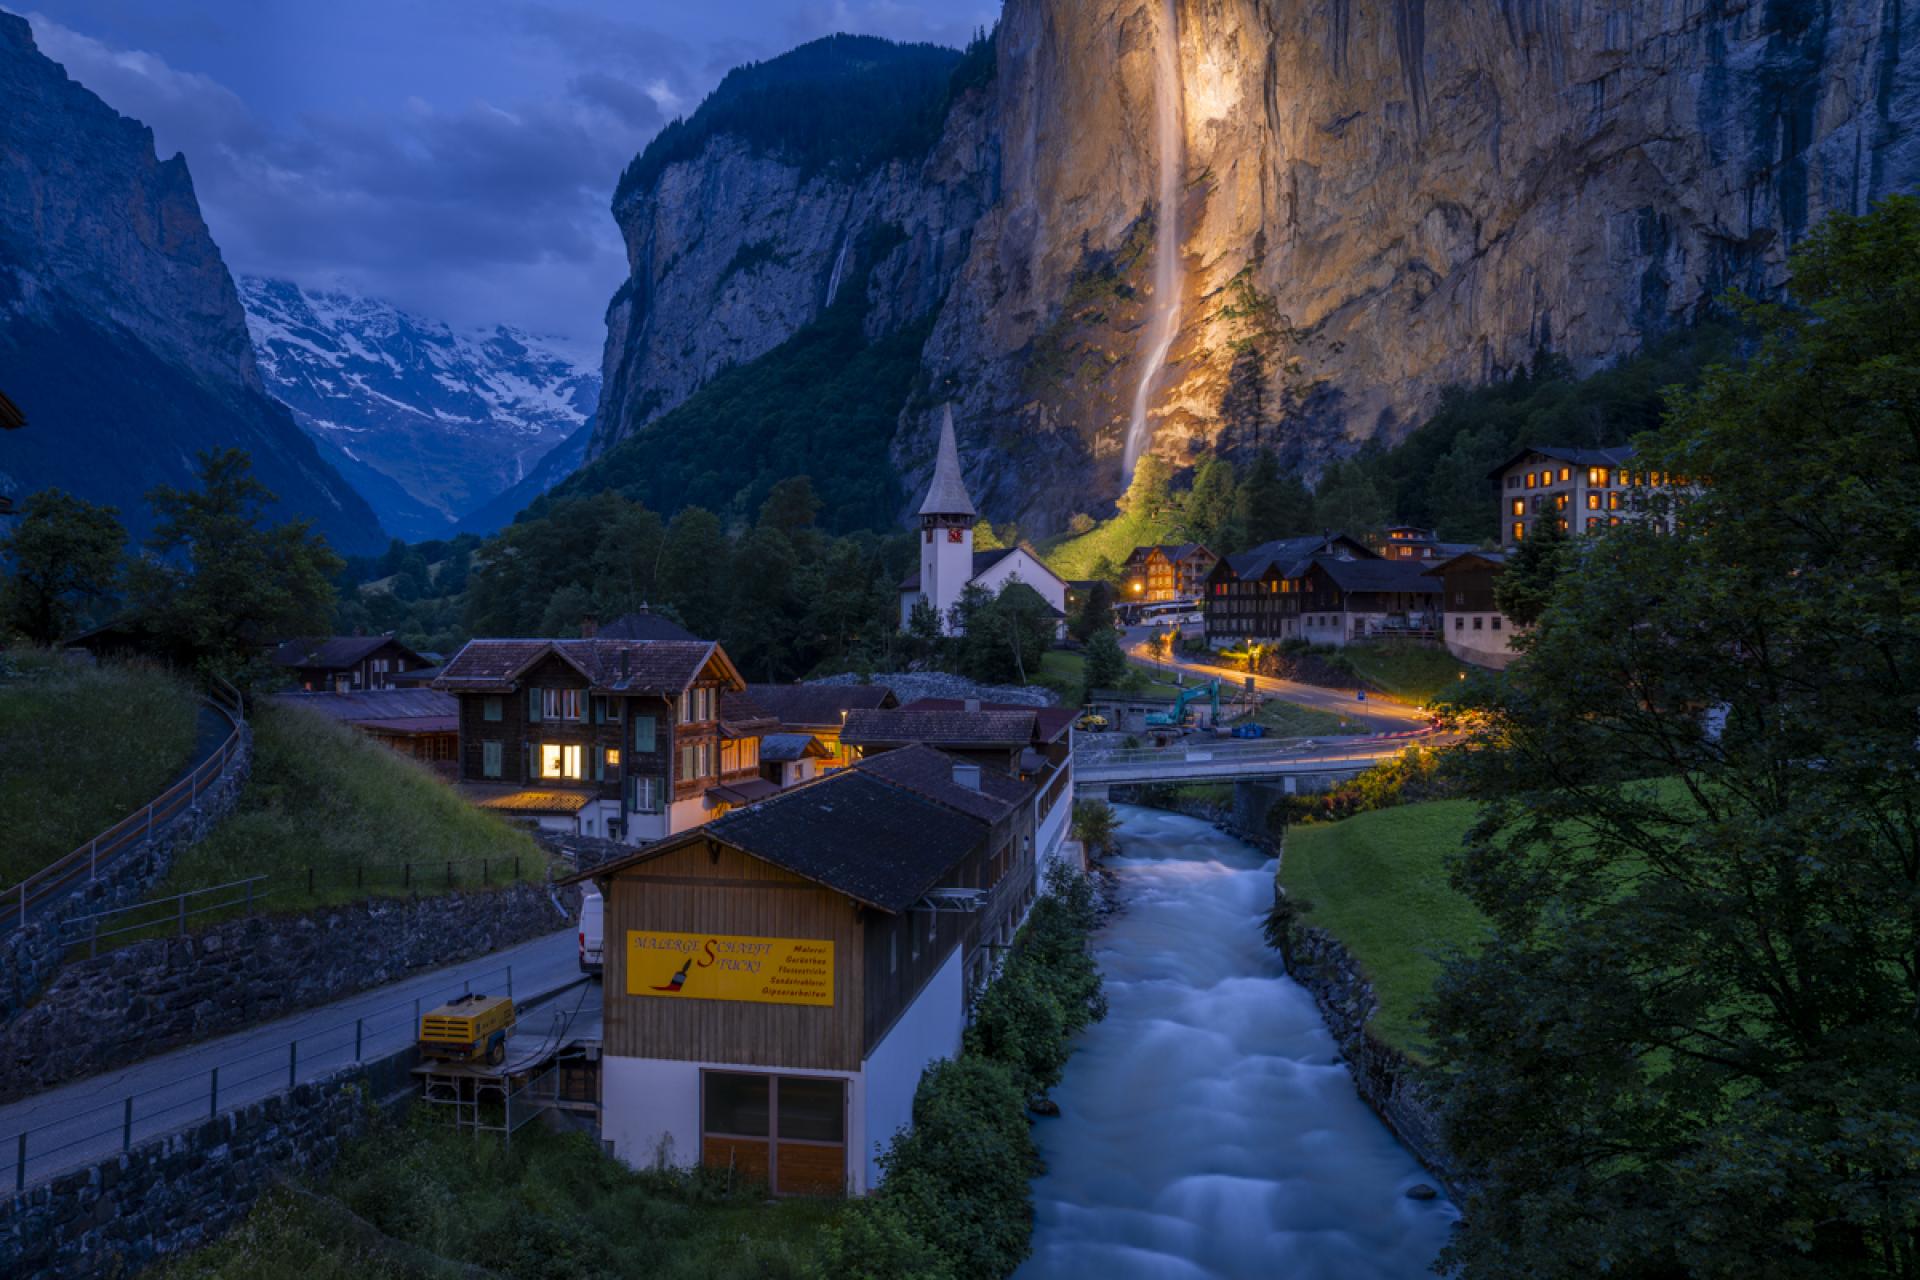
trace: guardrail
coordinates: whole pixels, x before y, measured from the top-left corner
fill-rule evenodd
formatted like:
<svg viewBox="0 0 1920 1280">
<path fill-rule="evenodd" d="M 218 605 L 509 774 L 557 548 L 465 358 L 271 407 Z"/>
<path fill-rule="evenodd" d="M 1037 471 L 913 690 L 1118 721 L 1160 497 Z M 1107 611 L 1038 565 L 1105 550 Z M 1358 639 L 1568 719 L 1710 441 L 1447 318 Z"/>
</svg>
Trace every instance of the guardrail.
<svg viewBox="0 0 1920 1280">
<path fill-rule="evenodd" d="M 123 851 L 150 838 L 155 830 L 198 801 L 200 793 L 224 772 L 238 746 L 245 715 L 244 702 L 237 688 L 222 679 L 202 700 L 229 721 L 231 729 L 222 745 L 147 805 L 103 831 L 76 849 L 0 893 L 0 902 L 6 905 L 5 921 L 24 927 L 33 908 L 81 881 L 98 879 L 103 860 L 108 864 Z"/>
<path fill-rule="evenodd" d="M 221 1110 L 250 1103 L 365 1060 L 399 1050 L 417 1039 L 420 1011 L 501 978 L 510 999 L 514 990 L 511 965 L 423 996 L 419 996 L 269 1047 L 245 1053 L 102 1104 L 0 1138 L 0 1169 L 11 1163 L 14 1192 L 127 1151 L 132 1147 L 219 1115 Z"/>
</svg>

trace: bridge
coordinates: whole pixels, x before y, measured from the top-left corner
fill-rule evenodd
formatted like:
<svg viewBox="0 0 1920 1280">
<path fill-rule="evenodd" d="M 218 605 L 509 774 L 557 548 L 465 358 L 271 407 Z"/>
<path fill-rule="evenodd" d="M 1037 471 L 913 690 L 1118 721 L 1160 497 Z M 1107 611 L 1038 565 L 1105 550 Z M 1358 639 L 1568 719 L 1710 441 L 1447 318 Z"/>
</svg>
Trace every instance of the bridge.
<svg viewBox="0 0 1920 1280">
<path fill-rule="evenodd" d="M 1186 741 L 1164 748 L 1116 749 L 1083 749 L 1075 753 L 1076 788 L 1081 795 L 1099 795 L 1112 786 L 1189 782 L 1284 782 L 1288 789 L 1315 789 L 1312 782 L 1347 778 L 1437 736 L 1433 729 L 1344 739 L 1293 739 L 1274 741 Z"/>
</svg>

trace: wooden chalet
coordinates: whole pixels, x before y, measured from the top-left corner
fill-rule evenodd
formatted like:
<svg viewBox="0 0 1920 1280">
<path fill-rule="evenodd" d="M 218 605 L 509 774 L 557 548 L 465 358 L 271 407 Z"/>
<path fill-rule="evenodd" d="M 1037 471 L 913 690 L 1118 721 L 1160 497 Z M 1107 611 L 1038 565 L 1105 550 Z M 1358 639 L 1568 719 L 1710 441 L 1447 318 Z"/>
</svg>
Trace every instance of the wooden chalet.
<svg viewBox="0 0 1920 1280">
<path fill-rule="evenodd" d="M 959 1050 L 969 989 L 990 969 L 994 943 L 1008 939 L 1035 893 L 1030 843 L 1021 833 L 1031 787 L 926 748 L 912 748 L 803 786 L 573 878 L 595 882 L 605 902 L 604 1051 L 601 1066 L 602 1135 L 618 1157 L 644 1168 L 658 1159 L 723 1168 L 766 1183 L 775 1194 L 863 1194 L 879 1183 L 876 1154 L 896 1130 L 911 1123 L 912 1097 L 924 1067 Z"/>
<path fill-rule="evenodd" d="M 428 660 L 395 639 L 390 633 L 385 635 L 294 638 L 281 643 L 273 652 L 271 661 L 288 672 L 293 682 L 306 691 L 346 692 L 390 687 L 397 675 L 432 666 Z"/>
<path fill-rule="evenodd" d="M 751 684 L 747 690 L 755 702 L 778 722 L 781 733 L 804 733 L 816 738 L 828 754 L 818 767 L 822 773 L 843 768 L 852 761 L 841 751 L 840 740 L 845 718 L 853 711 L 896 708 L 899 701 L 890 689 L 877 685 L 812 684 Z"/>
<path fill-rule="evenodd" d="M 1216 649 L 1234 645 L 1273 644 L 1304 636 L 1303 578 L 1314 558 L 1378 561 L 1379 557 L 1367 546 L 1344 535 L 1322 535 L 1275 540 L 1216 562 L 1204 585 L 1203 617 L 1207 642 Z"/>
<path fill-rule="evenodd" d="M 745 684 L 720 645 L 707 641 L 646 641 L 597 639 L 470 640 L 447 664 L 433 686 L 459 700 L 459 779 L 481 806 L 546 827 L 635 843 L 663 839 L 775 792 L 760 773 L 759 738 L 779 725 L 745 696 Z"/>
<path fill-rule="evenodd" d="M 1441 632 L 1449 652 L 1465 662 L 1501 670 L 1518 657 L 1512 647 L 1518 630 L 1501 611 L 1495 598 L 1495 584 L 1507 561 L 1507 552 L 1478 550 L 1461 554 L 1426 568 L 1426 573 L 1440 584 Z"/>
<path fill-rule="evenodd" d="M 1201 598 L 1210 573 L 1220 557 L 1201 543 L 1137 546 L 1120 566 L 1124 584 L 1122 599 L 1127 602 L 1150 603 Z"/>
</svg>

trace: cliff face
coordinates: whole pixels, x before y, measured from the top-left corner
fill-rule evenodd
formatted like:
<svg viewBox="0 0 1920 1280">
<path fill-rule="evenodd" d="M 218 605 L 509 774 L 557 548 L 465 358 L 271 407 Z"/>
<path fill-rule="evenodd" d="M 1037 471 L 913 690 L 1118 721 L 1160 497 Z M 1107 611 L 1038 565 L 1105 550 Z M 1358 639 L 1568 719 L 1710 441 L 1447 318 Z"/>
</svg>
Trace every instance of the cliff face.
<svg viewBox="0 0 1920 1280">
<path fill-rule="evenodd" d="M 1430 411 L 1442 386 L 1503 376 L 1546 347 L 1589 369 L 1688 319 L 1725 288 L 1776 289 L 1788 247 L 1830 210 L 1857 210 L 1920 179 L 1920 23 L 1891 0 L 1504 0 L 1444 5 L 1395 0 L 1008 0 L 997 39 L 997 75 L 978 106 L 953 115 L 939 147 L 966 152 L 968 173 L 996 176 L 982 207 L 909 164 L 888 175 L 886 198 L 966 249 L 964 263 L 915 278 L 945 292 L 923 359 L 927 394 L 904 406 L 893 457 L 911 494 L 932 467 L 935 397 L 952 394 L 968 480 L 983 511 L 1043 531 L 1118 495 L 1129 403 L 1143 362 L 1157 204 L 1155 42 L 1179 31 L 1181 322 L 1168 367 L 1149 395 L 1154 449 L 1179 465 L 1203 450 L 1271 446 L 1306 472 L 1371 437 L 1397 435 Z M 738 232 L 696 271 L 649 295 L 646 326 L 611 326 L 608 369 L 668 361 L 679 382 L 650 372 L 632 383 L 682 395 L 720 360 L 763 350 L 817 310 L 851 196 L 743 185 L 738 159 L 717 143 L 656 186 L 643 221 L 621 212 L 639 262 L 668 262 L 657 227 L 669 206 L 689 224 L 739 222 L 748 190 L 780 230 Z M 728 276 L 722 256 L 766 233 L 792 263 L 746 287 Z"/>
<path fill-rule="evenodd" d="M 188 484 L 196 450 L 231 444 L 250 451 L 259 477 L 280 495 L 285 514 L 311 516 L 338 546 L 357 551 L 383 544 L 373 512 L 318 455 L 284 409 L 265 395 L 236 289 L 201 216 L 184 159 L 157 160 L 150 129 L 113 111 L 38 51 L 25 20 L 0 12 L 0 385 L 23 407 L 31 425 L 0 448 L 0 491 L 18 495 L 55 484 L 91 500 L 114 503 L 135 531 L 146 528 L 145 490 L 157 483 Z"/>
</svg>

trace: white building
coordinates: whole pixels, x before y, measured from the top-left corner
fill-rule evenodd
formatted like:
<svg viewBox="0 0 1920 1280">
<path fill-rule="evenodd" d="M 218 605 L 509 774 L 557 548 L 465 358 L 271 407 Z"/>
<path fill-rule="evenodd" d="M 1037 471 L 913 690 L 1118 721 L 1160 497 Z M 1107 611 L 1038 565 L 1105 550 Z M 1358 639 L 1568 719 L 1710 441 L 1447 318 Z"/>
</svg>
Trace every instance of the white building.
<svg viewBox="0 0 1920 1280">
<path fill-rule="evenodd" d="M 950 406 L 944 407 L 935 471 L 919 511 L 922 539 L 919 569 L 900 582 L 900 627 L 907 628 L 917 604 L 924 599 L 933 607 L 944 633 L 952 630 L 951 612 L 967 586 L 977 586 L 995 596 L 1016 580 L 1034 589 L 1064 620 L 1067 584 L 1043 564 L 1036 553 L 1027 545 L 977 552 L 973 548 L 973 526 L 979 517 L 962 478 Z"/>
</svg>

